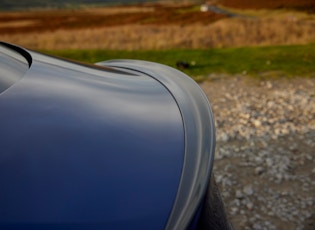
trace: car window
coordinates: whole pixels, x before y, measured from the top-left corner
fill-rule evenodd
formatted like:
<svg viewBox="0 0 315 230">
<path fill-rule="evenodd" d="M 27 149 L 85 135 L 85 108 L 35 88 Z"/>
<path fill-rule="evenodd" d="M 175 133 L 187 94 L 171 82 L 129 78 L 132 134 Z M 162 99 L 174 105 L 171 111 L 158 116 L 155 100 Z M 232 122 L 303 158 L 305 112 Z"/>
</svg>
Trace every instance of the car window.
<svg viewBox="0 0 315 230">
<path fill-rule="evenodd" d="M 0 44 L 0 93 L 1 93 L 7 89 L 23 77 L 26 72 L 29 68 L 29 64 L 25 57 L 16 51 L 6 47 Z"/>
</svg>

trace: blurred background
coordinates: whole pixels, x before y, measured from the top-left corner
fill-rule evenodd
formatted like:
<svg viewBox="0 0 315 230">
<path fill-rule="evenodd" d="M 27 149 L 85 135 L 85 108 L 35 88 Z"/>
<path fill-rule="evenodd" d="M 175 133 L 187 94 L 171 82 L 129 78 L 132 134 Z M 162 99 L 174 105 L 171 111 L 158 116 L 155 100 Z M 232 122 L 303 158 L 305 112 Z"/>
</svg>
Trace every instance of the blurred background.
<svg viewBox="0 0 315 230">
<path fill-rule="evenodd" d="M 187 1 L 79 0 L 0 0 L 0 40 L 52 55 L 93 63 L 100 61 L 120 58 L 139 59 L 159 62 L 179 69 L 193 78 L 207 94 L 215 115 L 217 131 L 217 145 L 214 172 L 230 217 L 236 229 L 315 229 L 315 141 L 315 0 L 239 0 Z"/>
<path fill-rule="evenodd" d="M 297 44 L 307 44 L 315 41 L 314 19 L 315 5 L 314 0 L 284 0 L 270 1 L 230 0 L 197 1 L 139 1 L 126 0 L 122 1 L 100 0 L 73 0 L 57 1 L 47 0 L 43 1 L 33 0 L 10 1 L 0 0 L 0 7 L 1 12 L 0 21 L 0 33 L 3 40 L 8 40 L 35 49 L 106 49 L 133 50 L 146 49 L 197 48 L 228 47 Z"/>
</svg>

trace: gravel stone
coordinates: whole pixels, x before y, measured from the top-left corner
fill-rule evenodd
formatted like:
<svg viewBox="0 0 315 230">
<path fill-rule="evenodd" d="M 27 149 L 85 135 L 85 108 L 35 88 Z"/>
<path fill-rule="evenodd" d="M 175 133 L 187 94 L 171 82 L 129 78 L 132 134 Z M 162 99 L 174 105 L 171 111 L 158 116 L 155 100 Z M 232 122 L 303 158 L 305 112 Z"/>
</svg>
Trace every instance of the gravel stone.
<svg viewBox="0 0 315 230">
<path fill-rule="evenodd" d="M 225 203 L 228 214 L 235 229 L 315 229 L 315 142 L 315 78 L 303 78 L 264 80 L 258 80 L 241 75 L 228 76 L 222 75 L 200 84 L 200 85 L 208 97 L 212 107 L 216 124 L 217 140 L 214 167 L 215 177 Z"/>
<path fill-rule="evenodd" d="M 247 185 L 246 188 L 245 186 L 243 190 L 245 194 L 249 196 L 252 195 L 253 195 L 254 192 L 251 185 Z"/>
</svg>

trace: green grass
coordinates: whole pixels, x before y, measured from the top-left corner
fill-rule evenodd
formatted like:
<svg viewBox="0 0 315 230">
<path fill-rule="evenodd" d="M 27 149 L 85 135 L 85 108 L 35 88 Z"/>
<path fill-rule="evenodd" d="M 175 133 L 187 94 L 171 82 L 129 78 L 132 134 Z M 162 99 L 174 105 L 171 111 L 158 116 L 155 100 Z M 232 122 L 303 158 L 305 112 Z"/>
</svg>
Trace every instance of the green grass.
<svg viewBox="0 0 315 230">
<path fill-rule="evenodd" d="M 254 76 L 275 77 L 275 75 L 280 75 L 290 77 L 298 76 L 307 77 L 315 77 L 315 43 L 308 45 L 284 46 L 260 47 L 230 48 L 218 49 L 192 50 L 171 50 L 149 51 L 125 51 L 103 50 L 70 50 L 42 51 L 50 54 L 86 62 L 93 63 L 105 60 L 116 59 L 136 59 L 145 60 L 162 63 L 176 68 L 176 62 L 180 60 L 186 62 L 190 63 L 190 68 L 186 69 L 182 69 L 182 71 L 196 79 L 203 79 L 211 73 L 246 74 Z"/>
</svg>

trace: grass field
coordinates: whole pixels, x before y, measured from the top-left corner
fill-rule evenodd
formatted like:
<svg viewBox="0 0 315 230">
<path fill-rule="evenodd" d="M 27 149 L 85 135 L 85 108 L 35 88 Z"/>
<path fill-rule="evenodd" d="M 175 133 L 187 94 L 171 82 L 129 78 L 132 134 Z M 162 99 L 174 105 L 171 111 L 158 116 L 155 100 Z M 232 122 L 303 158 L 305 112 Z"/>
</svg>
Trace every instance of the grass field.
<svg viewBox="0 0 315 230">
<path fill-rule="evenodd" d="M 268 78 L 285 76 L 286 77 L 302 76 L 315 77 L 315 44 L 308 45 L 284 46 L 256 47 L 228 48 L 220 49 L 192 49 L 153 50 L 149 51 L 141 50 L 136 51 L 102 50 L 42 50 L 46 53 L 76 60 L 93 63 L 105 60 L 116 59 L 136 59 L 152 61 L 162 63 L 176 68 L 177 61 L 189 62 L 190 68 L 180 70 L 191 76 L 197 81 L 206 79 L 210 73 L 245 74 L 252 75 L 261 78 Z"/>
</svg>

